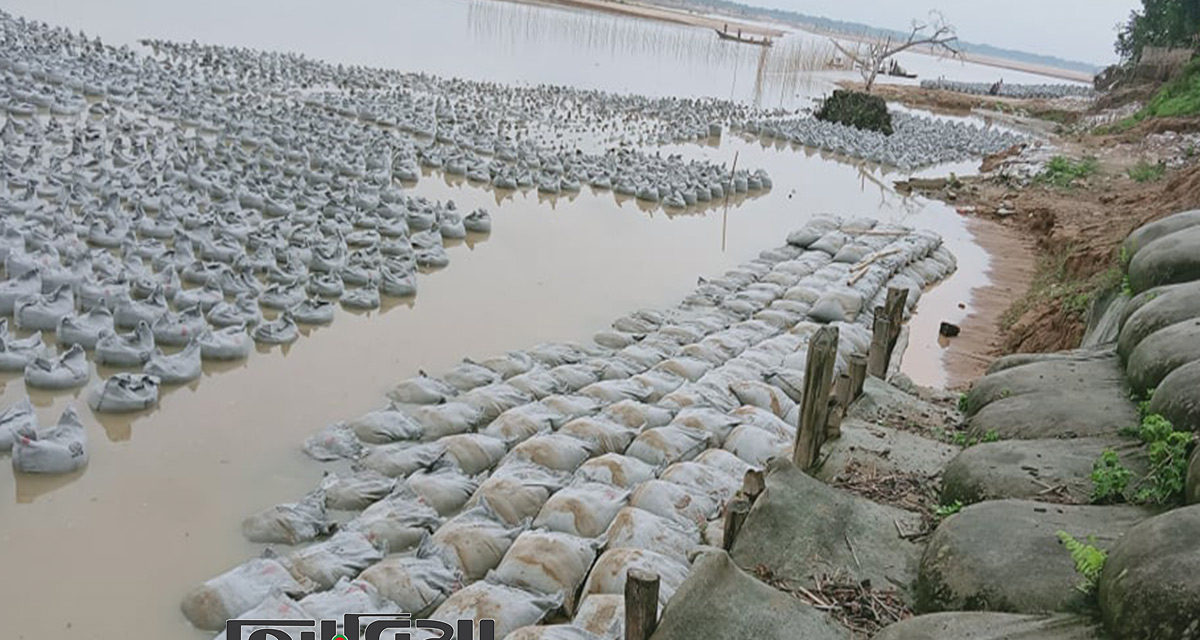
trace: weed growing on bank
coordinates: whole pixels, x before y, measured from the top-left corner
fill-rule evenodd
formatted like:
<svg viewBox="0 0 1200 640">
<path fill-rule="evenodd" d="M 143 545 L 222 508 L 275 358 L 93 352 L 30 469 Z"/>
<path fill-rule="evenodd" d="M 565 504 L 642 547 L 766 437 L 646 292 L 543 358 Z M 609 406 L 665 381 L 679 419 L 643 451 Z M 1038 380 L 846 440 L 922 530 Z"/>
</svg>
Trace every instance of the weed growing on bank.
<svg viewBox="0 0 1200 640">
<path fill-rule="evenodd" d="M 1152 182 L 1160 180 L 1165 176 L 1166 166 L 1163 162 L 1154 163 L 1152 164 L 1142 160 L 1132 167 L 1127 172 L 1128 176 L 1133 180 L 1140 183 Z"/>
<path fill-rule="evenodd" d="M 1097 159 L 1089 156 L 1075 161 L 1062 155 L 1053 157 L 1047 164 L 1045 168 L 1037 177 L 1038 182 L 1061 188 L 1070 188 L 1075 181 L 1086 178 L 1098 172 L 1099 166 Z"/>
<path fill-rule="evenodd" d="M 1076 572 L 1080 574 L 1083 580 L 1076 587 L 1082 592 L 1089 595 L 1094 592 L 1107 559 L 1107 553 L 1094 546 L 1095 538 L 1089 535 L 1086 543 L 1076 539 L 1066 532 L 1059 529 L 1056 534 L 1064 546 L 1068 550 L 1075 565 Z"/>
</svg>

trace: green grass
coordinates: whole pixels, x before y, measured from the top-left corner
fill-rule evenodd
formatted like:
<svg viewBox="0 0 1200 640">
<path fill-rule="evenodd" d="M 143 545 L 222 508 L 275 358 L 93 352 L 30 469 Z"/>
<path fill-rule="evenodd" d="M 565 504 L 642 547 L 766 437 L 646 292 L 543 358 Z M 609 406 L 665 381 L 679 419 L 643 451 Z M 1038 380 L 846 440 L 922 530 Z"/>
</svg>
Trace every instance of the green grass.
<svg viewBox="0 0 1200 640">
<path fill-rule="evenodd" d="M 1037 177 L 1038 181 L 1047 184 L 1062 188 L 1068 188 L 1076 181 L 1094 175 L 1099 169 L 1098 161 L 1093 157 L 1085 157 L 1076 161 L 1062 155 L 1051 158 L 1046 167 Z"/>
<path fill-rule="evenodd" d="M 1200 114 L 1200 57 L 1187 64 L 1176 78 L 1163 85 L 1143 108 L 1133 115 L 1110 125 L 1097 128 L 1095 133 L 1119 133 L 1128 130 L 1146 119 L 1158 117 L 1180 117 Z"/>
<path fill-rule="evenodd" d="M 1131 487 L 1127 486 L 1132 475 L 1120 462 L 1115 452 L 1106 449 L 1094 463 L 1091 478 L 1093 485 L 1092 501 L 1098 503 L 1119 502 L 1125 498 L 1127 491 L 1132 492 L 1131 502 L 1154 505 L 1171 505 L 1181 502 L 1185 488 L 1190 453 L 1195 441 L 1195 433 L 1176 430 L 1170 421 L 1158 414 L 1149 413 L 1149 400 L 1144 400 L 1137 406 L 1142 417 L 1140 425 L 1121 430 L 1121 435 L 1137 437 L 1144 443 L 1149 465 L 1149 471 Z"/>
<path fill-rule="evenodd" d="M 961 501 L 957 500 L 950 504 L 937 506 L 935 509 L 934 514 L 938 520 L 947 518 L 959 512 L 964 506 Z"/>
<path fill-rule="evenodd" d="M 1128 170 L 1127 174 L 1133 180 L 1140 183 L 1159 181 L 1164 177 L 1166 168 L 1165 164 L 1161 162 L 1152 164 L 1142 160 Z"/>
</svg>

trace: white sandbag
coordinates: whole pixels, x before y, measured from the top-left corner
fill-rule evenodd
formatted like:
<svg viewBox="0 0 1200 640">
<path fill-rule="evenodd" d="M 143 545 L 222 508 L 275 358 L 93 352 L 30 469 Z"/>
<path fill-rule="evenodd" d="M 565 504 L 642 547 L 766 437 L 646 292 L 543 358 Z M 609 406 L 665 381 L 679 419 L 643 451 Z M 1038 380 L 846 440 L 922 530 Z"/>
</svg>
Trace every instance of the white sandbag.
<svg viewBox="0 0 1200 640">
<path fill-rule="evenodd" d="M 688 407 L 679 411 L 671 424 L 677 426 L 689 428 L 709 434 L 711 445 L 719 447 L 738 423 L 737 419 L 715 409 L 700 407 Z"/>
<path fill-rule="evenodd" d="M 359 577 L 362 581 L 369 582 L 377 588 L 381 596 L 394 603 L 403 611 L 411 614 L 415 617 L 423 617 L 443 602 L 448 595 L 462 586 L 461 577 L 439 557 L 419 553 L 409 556 L 391 556 L 365 569 Z"/>
<path fill-rule="evenodd" d="M 523 525 L 509 526 L 502 522 L 497 514 L 482 500 L 476 505 L 444 523 L 433 535 L 421 543 L 422 553 L 439 555 L 449 566 L 455 569 L 469 582 L 482 579 L 488 572 L 496 567 L 515 539 L 527 528 Z"/>
<path fill-rule="evenodd" d="M 442 379 L 460 392 L 469 390 L 500 381 L 500 376 L 492 370 L 469 361 L 465 360 L 443 375 Z"/>
<path fill-rule="evenodd" d="M 428 469 L 445 454 L 445 446 L 438 442 L 418 443 L 398 442 L 389 444 L 373 446 L 368 448 L 358 463 L 364 468 L 369 469 L 390 477 L 403 478 L 420 469 Z"/>
<path fill-rule="evenodd" d="M 538 400 L 547 396 L 567 391 L 564 384 L 547 370 L 538 369 L 508 378 L 506 383 Z"/>
<path fill-rule="evenodd" d="M 297 575 L 305 577 L 323 589 L 331 588 L 341 578 L 353 578 L 368 566 L 382 559 L 383 554 L 361 531 L 343 530 L 336 533 L 328 539 L 300 549 L 289 555 L 288 559 Z"/>
<path fill-rule="evenodd" d="M 572 393 L 601 379 L 601 372 L 599 368 L 590 364 L 571 363 L 558 365 L 547 371 L 567 393 Z"/>
<path fill-rule="evenodd" d="M 225 361 L 241 360 L 247 358 L 254 346 L 253 341 L 243 325 L 239 324 L 206 331 L 197 339 L 201 349 L 201 357 L 206 360 Z"/>
<path fill-rule="evenodd" d="M 646 401 L 653 391 L 651 387 L 643 383 L 627 379 L 625 380 L 604 380 L 587 385 L 579 390 L 579 394 L 593 398 L 605 404 L 610 404 L 629 399 L 641 401 Z"/>
<path fill-rule="evenodd" d="M 507 451 L 506 443 L 502 440 L 491 436 L 477 433 L 447 436 L 438 442 L 446 447 L 445 459 L 456 466 L 465 474 L 471 476 L 476 475 L 489 469 L 496 465 Z"/>
<path fill-rule="evenodd" d="M 509 445 L 514 445 L 538 434 L 551 432 L 562 424 L 562 416 L 539 402 L 534 402 L 510 409 L 502 413 L 484 427 L 479 433 L 501 439 Z"/>
<path fill-rule="evenodd" d="M 491 357 L 477 363 L 491 370 L 506 380 L 534 369 L 537 364 L 532 357 L 525 353 L 517 351 L 513 351 L 501 356 Z"/>
<path fill-rule="evenodd" d="M 644 402 L 656 402 L 664 396 L 674 391 L 687 382 L 684 378 L 665 371 L 648 371 L 631 377 L 630 380 L 649 387 L 652 391 L 645 397 Z"/>
<path fill-rule="evenodd" d="M 669 372 L 693 382 L 697 380 L 713 367 L 713 361 L 681 355 L 664 361 L 656 365 L 654 369 Z"/>
<path fill-rule="evenodd" d="M 298 581 L 281 560 L 269 552 L 264 557 L 253 559 L 208 580 L 185 595 L 181 604 L 182 611 L 190 623 L 200 629 L 215 630 L 224 628 L 226 621 L 252 609 L 260 604 L 273 593 L 278 593 L 300 596 L 313 590 L 314 585 L 308 581 Z"/>
<path fill-rule="evenodd" d="M 405 480 L 405 484 L 441 516 L 446 517 L 459 512 L 479 487 L 484 476 L 468 476 L 452 465 L 444 464 L 427 471 L 418 471 L 412 474 Z"/>
<path fill-rule="evenodd" d="M 442 523 L 439 514 L 406 485 L 401 485 L 391 494 L 367 507 L 362 513 L 344 525 L 344 530 L 357 531 L 363 534 L 371 543 L 392 553 L 404 552 L 417 546 L 424 536 L 436 529 Z"/>
<path fill-rule="evenodd" d="M 696 463 L 711 467 L 735 478 L 744 478 L 746 472 L 756 468 L 728 451 L 721 449 L 708 449 L 695 458 Z"/>
<path fill-rule="evenodd" d="M 338 510 L 360 510 L 385 497 L 396 487 L 396 480 L 370 470 L 361 470 L 349 474 L 341 475 L 331 471 L 326 471 L 320 486 L 325 495 L 326 508 Z"/>
<path fill-rule="evenodd" d="M 331 461 L 344 458 L 354 460 L 360 458 L 365 450 L 362 442 L 358 440 L 353 431 L 346 424 L 338 422 L 327 426 L 317 433 L 306 439 L 303 448 L 306 454 L 318 461 Z"/>
<path fill-rule="evenodd" d="M 385 616 L 407 613 L 380 593 L 379 589 L 371 582 L 361 579 L 341 579 L 331 590 L 310 594 L 299 601 L 299 606 L 316 620 L 333 620 L 337 622 L 337 633 L 344 634 L 346 630 L 342 626 L 345 614 L 367 613 Z M 378 617 L 373 617 L 360 619 L 360 623 L 367 624 Z"/>
<path fill-rule="evenodd" d="M 490 577 L 503 584 L 550 596 L 562 602 L 563 610 L 569 615 L 574 613 L 577 594 L 597 554 L 597 542 L 565 533 L 550 531 L 527 531 L 519 536 Z"/>
<path fill-rule="evenodd" d="M 646 510 L 634 507 L 624 507 L 614 518 L 604 537 L 606 547 L 612 549 L 625 547 L 650 550 L 672 558 L 683 563 L 688 563 L 687 553 L 701 543 L 699 529 L 693 526 L 685 526 Z"/>
<path fill-rule="evenodd" d="M 688 566 L 668 556 L 644 549 L 628 548 L 614 548 L 606 551 L 600 556 L 590 574 L 583 591 L 585 596 L 596 594 L 623 594 L 627 574 L 630 569 L 637 569 L 658 575 L 660 579 L 659 594 L 660 605 L 665 605 L 687 576 Z"/>
<path fill-rule="evenodd" d="M 608 484 L 589 482 L 581 482 L 562 489 L 552 495 L 542 508 L 533 522 L 533 526 L 566 533 L 585 538 L 596 538 L 606 530 L 618 511 L 625 505 L 629 498 L 629 491 Z"/>
<path fill-rule="evenodd" d="M 12 463 L 14 470 L 27 473 L 67 473 L 78 470 L 86 465 L 89 457 L 87 433 L 73 406 L 68 405 L 55 426 L 44 430 L 37 429 L 35 420 L 21 425 L 16 429 L 12 450 Z"/>
<path fill-rule="evenodd" d="M 148 375 L 156 377 L 164 384 L 185 384 L 199 378 L 202 373 L 202 361 L 199 344 L 194 341 L 180 351 L 169 355 L 156 348 L 150 359 L 143 367 L 143 372 Z"/>
<path fill-rule="evenodd" d="M 604 483 L 617 487 L 629 489 L 645 481 L 655 477 L 655 468 L 636 458 L 615 453 L 610 453 L 588 460 L 574 473 L 574 478 L 580 481 Z"/>
<path fill-rule="evenodd" d="M 481 416 L 476 424 L 491 421 L 506 410 L 531 402 L 536 398 L 529 394 L 508 383 L 501 382 L 478 387 L 461 393 L 455 400 L 476 409 Z"/>
<path fill-rule="evenodd" d="M 439 379 L 427 376 L 422 372 L 416 377 L 400 382 L 388 394 L 389 398 L 399 403 L 406 404 L 437 404 L 445 401 L 457 394 L 457 389 L 451 385 Z"/>
<path fill-rule="evenodd" d="M 600 417 L 583 417 L 568 422 L 559 429 L 558 434 L 574 437 L 592 444 L 593 454 L 616 453 L 623 452 L 636 435 L 637 431 Z"/>
<path fill-rule="evenodd" d="M 629 505 L 649 511 L 684 526 L 699 527 L 718 512 L 722 503 L 706 493 L 697 490 L 660 479 L 645 482 L 634 489 L 630 497 Z"/>
<path fill-rule="evenodd" d="M 623 640 L 625 636 L 624 629 L 624 594 L 597 593 L 583 596 L 577 608 L 577 612 L 572 622 L 576 626 L 594 635 L 602 640 Z"/>
<path fill-rule="evenodd" d="M 313 621 L 319 624 L 319 619 L 290 597 L 281 593 L 273 593 L 255 607 L 231 617 L 247 620 L 308 621 Z M 241 629 L 238 638 L 228 638 L 227 629 L 223 629 L 213 640 L 255 640 L 263 635 L 253 636 L 258 629 L 270 628 L 286 633 L 288 640 L 305 640 L 302 631 L 316 629 L 316 624 L 311 625 L 289 627 L 278 625 L 261 626 L 257 625 L 249 625 Z M 281 638 L 277 634 L 271 638 Z"/>
<path fill-rule="evenodd" d="M 0 415 L 0 452 L 11 451 L 18 431 L 24 429 L 36 431 L 37 427 L 37 417 L 29 398 L 27 395 L 19 401 L 6 408 Z"/>
<path fill-rule="evenodd" d="M 396 408 L 407 413 L 422 426 L 423 432 L 422 438 L 426 440 L 435 440 L 445 436 L 469 432 L 483 420 L 483 414 L 479 409 L 461 402 L 454 401 L 435 405 L 397 405 Z"/>
<path fill-rule="evenodd" d="M 515 525 L 535 517 L 553 492 L 564 486 L 568 477 L 566 473 L 554 471 L 537 464 L 526 462 L 508 462 L 496 469 L 488 479 L 481 484 L 466 506 L 472 507 L 485 501 L 503 522 L 510 525 Z"/>
<path fill-rule="evenodd" d="M 331 532 L 333 525 L 326 513 L 324 489 L 318 488 L 294 503 L 283 503 L 263 510 L 244 519 L 242 523 L 242 533 L 248 541 L 258 543 L 275 543 L 292 545 L 313 540 Z"/>
<path fill-rule="evenodd" d="M 508 634 L 503 640 L 602 640 L 598 636 L 572 624 L 556 624 L 552 625 L 537 625 L 521 627 Z"/>
<path fill-rule="evenodd" d="M 769 431 L 775 435 L 789 440 L 794 438 L 796 429 L 783 418 L 779 417 L 771 411 L 754 406 L 747 405 L 730 412 L 730 417 L 737 419 L 742 424 L 748 424 Z"/>
<path fill-rule="evenodd" d="M 382 444 L 403 441 L 420 440 L 424 435 L 424 427 L 406 412 L 391 407 L 369 412 L 347 423 L 360 441 L 371 444 Z"/>
<path fill-rule="evenodd" d="M 533 437 L 515 446 L 505 459 L 509 461 L 522 461 L 534 463 L 555 471 L 572 472 L 593 454 L 594 448 L 591 443 L 569 436 L 557 434 L 545 434 Z"/>
<path fill-rule="evenodd" d="M 71 346 L 67 351 L 55 357 L 36 356 L 24 368 L 24 379 L 27 386 L 34 388 L 56 390 L 68 389 L 84 385 L 90 376 L 90 368 L 83 348 L 77 344 Z"/>
<path fill-rule="evenodd" d="M 692 492 L 701 491 L 720 504 L 726 503 L 742 485 L 743 478 L 727 474 L 714 468 L 692 461 L 677 462 L 664 470 L 659 478 L 683 486 Z"/>
<path fill-rule="evenodd" d="M 120 372 L 100 382 L 91 389 L 88 395 L 88 406 L 97 413 L 123 413 L 141 411 L 156 406 L 158 402 L 160 382 L 158 378 L 147 374 Z M 4 448 L 0 443 L 0 451 Z M 0 435 L 0 441 L 4 436 Z"/>
<path fill-rule="evenodd" d="M 763 468 L 770 458 L 788 454 L 791 441 L 754 426 L 744 425 L 735 429 L 723 446 L 724 449 L 734 454 L 741 459 L 757 468 Z"/>
<path fill-rule="evenodd" d="M 543 399 L 539 402 L 544 406 L 562 417 L 562 422 L 575 418 L 597 413 L 607 404 L 586 396 L 578 395 L 555 395 Z"/>
<path fill-rule="evenodd" d="M 625 400 L 606 407 L 601 413 L 603 417 L 629 428 L 640 430 L 662 426 L 670 423 L 674 416 L 674 412 L 667 408 L 630 400 Z"/>
<path fill-rule="evenodd" d="M 431 618 L 457 627 L 459 620 L 471 620 L 478 624 L 480 620 L 489 619 L 495 622 L 494 632 L 496 638 L 503 638 L 516 629 L 538 623 L 549 613 L 560 606 L 561 600 L 490 581 L 480 581 L 452 594 L 436 609 Z M 437 635 L 425 636 L 434 639 Z M 421 636 L 414 635 L 414 640 Z"/>
<path fill-rule="evenodd" d="M 662 467 L 674 462 L 693 458 L 702 451 L 710 446 L 711 436 L 706 432 L 679 425 L 667 425 L 669 426 L 646 430 L 638 435 L 626 450 L 625 454 L 638 459 L 654 467 Z"/>
<path fill-rule="evenodd" d="M 730 388 L 742 404 L 758 407 L 769 411 L 778 417 L 783 418 L 794 408 L 795 402 L 780 389 L 764 382 L 746 380 L 731 384 Z"/>
</svg>

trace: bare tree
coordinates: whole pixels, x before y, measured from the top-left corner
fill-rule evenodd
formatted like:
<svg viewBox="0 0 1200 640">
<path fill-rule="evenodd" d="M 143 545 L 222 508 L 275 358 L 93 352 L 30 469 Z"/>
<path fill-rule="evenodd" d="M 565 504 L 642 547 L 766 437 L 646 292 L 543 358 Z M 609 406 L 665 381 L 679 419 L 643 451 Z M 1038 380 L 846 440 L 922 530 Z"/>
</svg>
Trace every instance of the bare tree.
<svg viewBox="0 0 1200 640">
<path fill-rule="evenodd" d="M 845 47 L 835 39 L 831 39 L 835 47 L 850 59 L 859 70 L 864 80 L 865 91 L 870 92 L 878 75 L 884 68 L 885 63 L 893 56 L 901 52 L 917 47 L 927 47 L 934 53 L 956 57 L 960 55 L 957 36 L 954 27 L 948 24 L 939 12 L 930 12 L 930 19 L 925 22 L 913 20 L 911 31 L 906 40 L 894 42 L 890 36 L 886 40 L 871 42 L 862 47 L 851 50 Z"/>
</svg>

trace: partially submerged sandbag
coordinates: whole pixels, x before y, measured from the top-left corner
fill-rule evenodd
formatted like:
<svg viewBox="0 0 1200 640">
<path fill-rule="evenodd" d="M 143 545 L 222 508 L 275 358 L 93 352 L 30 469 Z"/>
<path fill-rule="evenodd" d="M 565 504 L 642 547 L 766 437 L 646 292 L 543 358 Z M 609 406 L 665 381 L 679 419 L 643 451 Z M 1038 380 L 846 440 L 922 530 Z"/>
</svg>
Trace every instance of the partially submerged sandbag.
<svg viewBox="0 0 1200 640">
<path fill-rule="evenodd" d="M 271 507 L 245 518 L 242 523 L 242 531 L 247 540 L 258 543 L 278 543 L 292 545 L 313 540 L 330 532 L 333 528 L 333 524 L 326 515 L 325 494 L 323 489 L 319 488 L 293 503 L 284 503 Z"/>
<path fill-rule="evenodd" d="M 332 588 L 341 578 L 353 578 L 368 566 L 382 559 L 383 553 L 362 532 L 344 530 L 321 542 L 316 543 L 293 552 L 287 557 L 295 573 L 306 578 L 324 589 Z"/>
<path fill-rule="evenodd" d="M 306 454 L 318 461 L 331 461 L 339 459 L 357 460 L 364 452 L 363 442 L 359 441 L 351 429 L 343 423 L 335 423 L 327 426 L 317 433 L 306 439 L 303 448 Z"/>
<path fill-rule="evenodd" d="M 33 388 L 56 390 L 68 389 L 84 385 L 90 374 L 90 368 L 83 348 L 77 344 L 71 346 L 66 352 L 56 357 L 35 357 L 25 366 L 24 377 L 26 385 Z"/>
<path fill-rule="evenodd" d="M 27 395 L 19 401 L 6 408 L 0 415 L 0 452 L 11 451 L 18 431 L 25 429 L 36 431 L 37 427 L 37 417 L 29 398 Z"/>
<path fill-rule="evenodd" d="M 86 429 L 80 420 L 73 406 L 68 406 L 61 415 L 57 425 L 47 430 L 38 430 L 34 422 L 23 424 L 17 428 L 12 449 L 12 465 L 15 470 L 28 473 L 68 473 L 79 469 L 86 465 L 89 457 Z"/>
<path fill-rule="evenodd" d="M 121 372 L 107 378 L 91 389 L 88 398 L 88 403 L 92 410 L 99 413 L 122 413 L 146 410 L 157 405 L 159 396 L 159 379 L 155 376 L 139 373 Z"/>
<path fill-rule="evenodd" d="M 156 377 L 164 384 L 185 384 L 199 378 L 202 373 L 202 361 L 199 342 L 192 341 L 188 346 L 176 353 L 168 355 L 157 349 L 143 368 L 144 373 Z"/>
<path fill-rule="evenodd" d="M 416 547 L 426 535 L 435 530 L 442 522 L 439 514 L 406 485 L 401 485 L 389 495 L 367 507 L 362 513 L 344 525 L 342 529 L 360 532 L 375 545 L 384 546 L 390 553 L 402 552 Z"/>
<path fill-rule="evenodd" d="M 359 440 L 369 444 L 382 444 L 403 441 L 410 441 L 422 439 L 425 430 L 409 413 L 391 407 L 369 412 L 347 423 Z"/>
<path fill-rule="evenodd" d="M 198 628 L 208 630 L 224 629 L 226 621 L 258 606 L 273 593 L 278 593 L 299 596 L 309 592 L 313 587 L 312 583 L 298 581 L 279 559 L 269 553 L 263 557 L 250 560 L 215 577 L 187 593 L 182 600 L 181 609 L 188 621 Z"/>
<path fill-rule="evenodd" d="M 418 470 L 432 467 L 445 453 L 445 446 L 438 442 L 418 443 L 399 442 L 370 447 L 358 462 L 364 467 L 390 477 L 400 478 L 405 477 Z"/>
<path fill-rule="evenodd" d="M 437 404 L 445 401 L 457 394 L 458 390 L 453 386 L 442 380 L 427 376 L 422 372 L 417 377 L 401 382 L 388 393 L 389 397 L 397 402 L 405 404 Z"/>
</svg>

